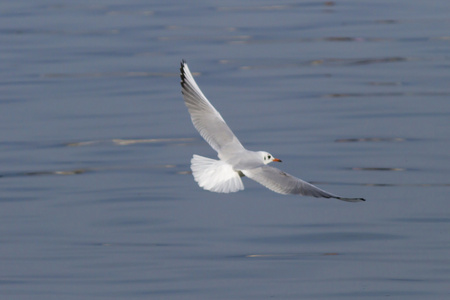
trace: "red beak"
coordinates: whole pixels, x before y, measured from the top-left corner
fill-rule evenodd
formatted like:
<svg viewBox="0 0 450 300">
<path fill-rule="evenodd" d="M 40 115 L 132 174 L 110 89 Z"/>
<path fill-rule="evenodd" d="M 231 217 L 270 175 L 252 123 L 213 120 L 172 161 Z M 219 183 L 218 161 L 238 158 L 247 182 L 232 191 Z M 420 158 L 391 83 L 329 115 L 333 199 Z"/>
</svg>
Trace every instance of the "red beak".
<svg viewBox="0 0 450 300">
<path fill-rule="evenodd" d="M 277 158 L 273 158 L 273 161 L 276 162 L 283 162 L 281 160 Z"/>
</svg>

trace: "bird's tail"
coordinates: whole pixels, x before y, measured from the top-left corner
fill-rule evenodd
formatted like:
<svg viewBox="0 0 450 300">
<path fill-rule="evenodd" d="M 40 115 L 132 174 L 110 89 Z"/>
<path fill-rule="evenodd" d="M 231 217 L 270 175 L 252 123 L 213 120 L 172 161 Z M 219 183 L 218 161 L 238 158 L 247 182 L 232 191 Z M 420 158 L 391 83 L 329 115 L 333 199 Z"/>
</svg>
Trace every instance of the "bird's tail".
<svg viewBox="0 0 450 300">
<path fill-rule="evenodd" d="M 194 155 L 191 161 L 191 169 L 196 182 L 203 188 L 210 191 L 221 193 L 225 193 L 236 192 L 244 189 L 244 187 L 241 179 L 239 173 L 233 170 L 232 166 L 225 162 L 220 160 L 216 160 L 204 157 L 198 155 Z"/>
</svg>

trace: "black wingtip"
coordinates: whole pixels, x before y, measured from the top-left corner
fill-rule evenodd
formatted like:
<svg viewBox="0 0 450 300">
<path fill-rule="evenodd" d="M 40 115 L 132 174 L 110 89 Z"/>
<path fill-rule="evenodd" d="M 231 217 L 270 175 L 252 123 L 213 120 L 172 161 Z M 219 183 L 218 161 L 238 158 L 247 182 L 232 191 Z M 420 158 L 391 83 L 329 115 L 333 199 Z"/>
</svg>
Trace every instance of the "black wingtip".
<svg viewBox="0 0 450 300">
<path fill-rule="evenodd" d="M 180 65 L 180 79 L 181 79 L 180 83 L 182 87 L 184 87 L 185 81 L 185 75 L 184 66 L 186 63 L 187 62 L 183 59 L 182 58 Z"/>
<path fill-rule="evenodd" d="M 336 199 L 348 202 L 362 202 L 367 201 L 363 198 L 353 198 L 337 197 L 333 197 L 331 198 L 336 198 Z"/>
<path fill-rule="evenodd" d="M 362 202 L 367 201 L 363 198 L 354 198 L 354 201 L 352 202 L 360 202 L 361 201 Z"/>
</svg>

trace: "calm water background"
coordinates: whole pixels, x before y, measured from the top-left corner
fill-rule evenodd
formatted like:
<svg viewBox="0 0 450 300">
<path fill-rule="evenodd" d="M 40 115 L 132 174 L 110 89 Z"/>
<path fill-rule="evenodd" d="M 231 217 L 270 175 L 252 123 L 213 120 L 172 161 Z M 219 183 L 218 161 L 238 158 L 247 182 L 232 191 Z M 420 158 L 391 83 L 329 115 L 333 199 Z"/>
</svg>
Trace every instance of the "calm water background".
<svg viewBox="0 0 450 300">
<path fill-rule="evenodd" d="M 425 1 L 337 1 L 333 2 L 201 1 L 191 5 L 177 1 L 78 1 L 74 2 L 17 0 L 2 3 L 0 23 L 0 299 L 356 299 L 448 299 L 450 291 L 450 196 L 450 84 L 450 5 L 447 0 Z M 182 58 L 187 60 L 200 86 L 247 148 L 268 151 L 283 159 L 282 169 L 337 194 L 366 198 L 368 202 L 356 204 L 311 198 L 278 195 L 244 178 L 245 191 L 233 194 L 216 194 L 199 189 L 189 172 L 189 162 L 193 153 L 215 158 L 215 154 L 193 128 L 180 94 L 178 67 Z"/>
</svg>

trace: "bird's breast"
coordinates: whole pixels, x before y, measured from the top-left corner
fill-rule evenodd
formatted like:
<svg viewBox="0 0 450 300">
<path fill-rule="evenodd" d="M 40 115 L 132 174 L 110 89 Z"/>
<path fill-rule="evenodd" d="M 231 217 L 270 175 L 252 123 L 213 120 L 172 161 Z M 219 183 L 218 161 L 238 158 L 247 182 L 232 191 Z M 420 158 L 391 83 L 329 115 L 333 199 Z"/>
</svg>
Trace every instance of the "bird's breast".
<svg viewBox="0 0 450 300">
<path fill-rule="evenodd" d="M 231 156 L 226 158 L 226 162 L 232 165 L 233 169 L 237 171 L 244 170 L 252 169 L 260 166 L 264 164 L 261 159 L 259 155 L 255 152 L 250 151 L 246 150 L 235 154 Z"/>
</svg>

